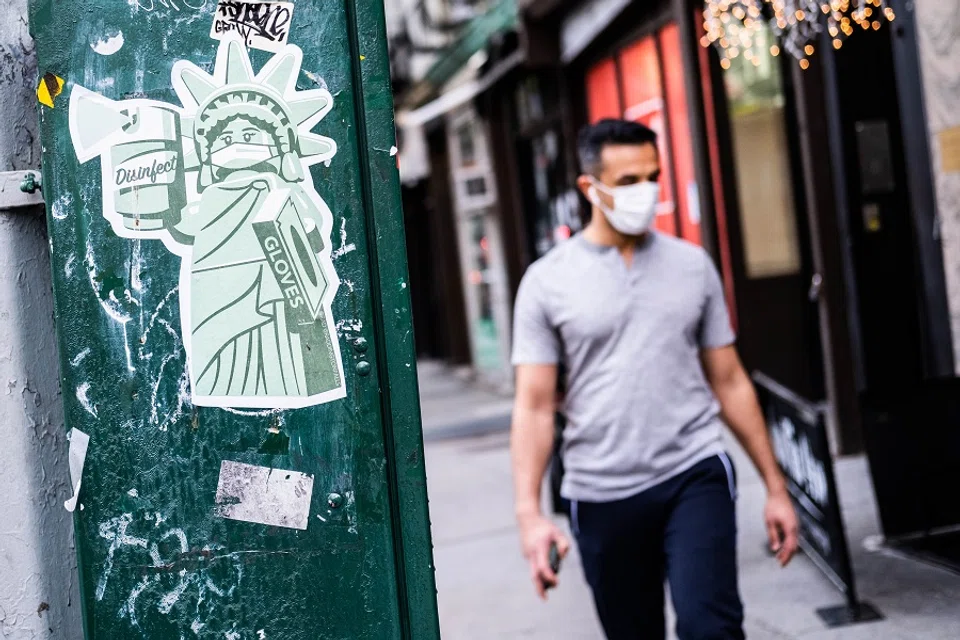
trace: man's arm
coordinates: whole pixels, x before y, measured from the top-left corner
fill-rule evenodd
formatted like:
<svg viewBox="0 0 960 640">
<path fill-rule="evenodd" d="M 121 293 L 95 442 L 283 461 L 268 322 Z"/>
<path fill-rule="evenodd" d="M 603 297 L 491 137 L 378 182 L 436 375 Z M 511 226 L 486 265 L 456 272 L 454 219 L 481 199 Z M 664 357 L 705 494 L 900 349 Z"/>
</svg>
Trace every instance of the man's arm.
<svg viewBox="0 0 960 640">
<path fill-rule="evenodd" d="M 785 566 L 797 550 L 797 518 L 788 494 L 785 481 L 773 452 L 766 426 L 752 383 L 741 362 L 734 346 L 702 350 L 701 358 L 706 376 L 721 406 L 723 418 L 751 458 L 764 481 L 768 492 L 768 499 L 764 515 L 771 546 L 781 564 Z"/>
<path fill-rule="evenodd" d="M 540 494 L 542 482 L 554 444 L 555 399 L 557 378 L 557 365 L 528 364 L 516 366 L 516 393 L 511 432 L 511 448 L 515 495 L 515 509 L 524 554 L 530 565 L 531 577 L 541 599 L 546 597 L 546 585 L 553 586 L 557 585 L 557 575 L 550 569 L 549 554 L 551 543 L 555 543 L 562 557 L 569 550 L 569 542 L 560 530 L 541 513 Z"/>
</svg>

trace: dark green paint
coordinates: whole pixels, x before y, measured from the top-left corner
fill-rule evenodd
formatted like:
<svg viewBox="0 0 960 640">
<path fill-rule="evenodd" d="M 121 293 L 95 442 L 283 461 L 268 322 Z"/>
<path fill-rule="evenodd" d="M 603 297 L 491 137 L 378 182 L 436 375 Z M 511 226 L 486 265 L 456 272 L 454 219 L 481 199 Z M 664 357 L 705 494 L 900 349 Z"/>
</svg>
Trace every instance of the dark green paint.
<svg viewBox="0 0 960 640">
<path fill-rule="evenodd" d="M 397 462 L 388 469 L 394 536 L 398 550 L 398 568 L 403 610 L 419 613 L 403 618 L 405 638 L 430 638 L 439 636 L 439 622 L 435 612 L 436 592 L 430 530 L 420 524 L 429 519 L 423 456 L 423 443 L 417 381 L 409 372 L 416 367 L 406 262 L 402 208 L 396 159 L 383 151 L 395 145 L 392 96 L 389 90 L 389 65 L 382 3 L 374 2 L 358 7 L 355 2 L 347 5 L 356 28 L 349 30 L 354 59 L 364 55 L 366 60 L 354 68 L 355 83 L 361 88 L 360 114 L 361 136 L 370 141 L 361 151 L 365 178 L 364 201 L 374 223 L 367 227 L 368 245 L 372 255 L 371 290 L 378 301 L 374 306 L 378 326 L 383 329 L 374 336 L 377 369 L 385 373 L 380 379 L 386 384 L 381 397 L 384 416 L 384 437 L 388 458 Z"/>
<path fill-rule="evenodd" d="M 67 82 L 53 109 L 41 107 L 44 192 L 48 206 L 66 423 L 91 435 L 76 526 L 85 629 L 87 638 L 134 639 L 224 638 L 231 631 L 237 638 L 294 640 L 324 638 L 439 638 L 397 166 L 390 151 L 395 141 L 382 5 L 378 1 L 326 0 L 296 3 L 290 40 L 305 51 L 298 89 L 312 88 L 321 77 L 335 98 L 334 110 L 313 130 L 335 139 L 340 148 L 330 167 L 314 167 L 314 183 L 335 216 L 333 248 L 340 248 L 340 220 L 345 218 L 347 239 L 358 247 L 335 261 L 342 284 L 333 307 L 334 319 L 362 321 L 362 331 L 345 330 L 340 338 L 347 388 L 346 400 L 271 416 L 238 415 L 221 409 L 194 407 L 178 400 L 186 357 L 181 344 L 177 284 L 180 262 L 157 241 L 136 242 L 115 236 L 101 213 L 100 163 L 78 164 L 67 129 L 68 94 L 76 83 L 115 99 L 142 97 L 177 103 L 170 81 L 172 63 L 183 57 L 210 71 L 218 43 L 208 37 L 214 4 L 200 0 L 140 0 L 139 9 L 124 0 L 34 0 L 30 20 L 37 42 L 40 75 L 55 73 Z M 303 531 L 221 519 L 212 513 L 220 465 L 224 459 L 314 474 L 309 528 Z M 89 44 L 122 29 L 126 44 L 109 58 L 95 54 Z M 110 541 L 123 526 L 129 542 L 114 549 L 110 568 Z M 95 418 L 79 401 L 76 390 L 84 384 Z M 185 588 L 167 607 L 164 600 L 186 576 Z M 256 71 L 270 55 L 254 50 L 251 56 Z M 355 365 L 367 361 L 371 375 L 359 377 Z M 130 317 L 124 325 L 111 318 L 108 311 Z M 135 626 L 126 608 L 133 594 Z M 342 497 L 338 507 L 327 503 L 333 493 Z M 134 290 L 139 256 L 141 289 Z M 369 348 L 353 348 L 361 336 Z"/>
</svg>

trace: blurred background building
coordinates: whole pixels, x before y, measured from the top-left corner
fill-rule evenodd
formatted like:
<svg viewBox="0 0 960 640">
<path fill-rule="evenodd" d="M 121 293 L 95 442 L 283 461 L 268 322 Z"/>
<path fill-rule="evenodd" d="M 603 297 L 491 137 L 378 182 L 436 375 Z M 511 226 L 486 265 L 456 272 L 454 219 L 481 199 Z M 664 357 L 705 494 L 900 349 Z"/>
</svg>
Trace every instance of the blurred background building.
<svg viewBox="0 0 960 640">
<path fill-rule="evenodd" d="M 405 205 L 414 312 L 418 319 L 416 337 L 420 355 L 467 368 L 482 383 L 501 389 L 510 387 L 509 328 L 510 302 L 519 265 L 508 275 L 509 247 L 502 236 L 493 155 L 487 122 L 479 116 L 473 100 L 483 91 L 481 78 L 491 45 L 517 26 L 517 14 L 512 0 L 493 3 L 479 1 L 391 0 L 387 6 L 397 111 L 400 166 Z"/>
<path fill-rule="evenodd" d="M 743 359 L 750 370 L 763 372 L 799 395 L 826 408 L 834 454 L 868 453 L 885 535 L 960 567 L 960 500 L 943 490 L 960 480 L 960 383 L 960 108 L 960 1 L 942 1 L 528 0 L 407 5 L 391 0 L 396 99 L 417 332 L 421 355 L 465 367 L 480 380 L 508 390 L 511 304 L 525 267 L 583 227 L 588 208 L 576 192 L 575 133 L 583 124 L 610 116 L 643 122 L 659 133 L 663 169 L 657 229 L 706 247 L 722 272 Z"/>
</svg>

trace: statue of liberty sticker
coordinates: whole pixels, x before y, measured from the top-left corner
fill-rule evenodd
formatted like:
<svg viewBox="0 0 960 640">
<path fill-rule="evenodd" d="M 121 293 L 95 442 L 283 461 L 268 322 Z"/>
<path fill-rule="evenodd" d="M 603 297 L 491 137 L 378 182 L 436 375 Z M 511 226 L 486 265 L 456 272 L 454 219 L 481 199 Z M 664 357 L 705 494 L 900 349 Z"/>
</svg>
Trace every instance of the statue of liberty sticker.
<svg viewBox="0 0 960 640">
<path fill-rule="evenodd" d="M 263 408 L 295 408 L 325 403 L 345 396 L 343 366 L 330 305 L 340 284 L 329 254 L 333 215 L 313 186 L 309 166 L 331 160 L 337 151 L 334 140 L 310 132 L 332 108 L 333 98 L 324 88 L 297 92 L 295 85 L 303 61 L 300 48 L 285 44 L 256 75 L 241 40 L 230 38 L 220 43 L 213 75 L 182 59 L 173 66 L 173 85 L 182 106 L 144 99 L 114 101 L 76 85 L 71 93 L 69 119 L 72 142 L 81 163 L 100 156 L 103 182 L 103 214 L 119 237 L 159 240 L 181 259 L 180 286 L 181 331 L 188 358 L 193 404 L 204 406 Z"/>
</svg>

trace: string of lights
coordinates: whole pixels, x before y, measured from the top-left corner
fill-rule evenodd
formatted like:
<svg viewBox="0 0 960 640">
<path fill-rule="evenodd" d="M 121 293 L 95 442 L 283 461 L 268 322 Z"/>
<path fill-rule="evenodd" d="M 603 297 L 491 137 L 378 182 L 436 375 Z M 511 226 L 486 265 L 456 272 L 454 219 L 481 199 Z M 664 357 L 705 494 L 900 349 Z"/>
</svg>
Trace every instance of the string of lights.
<svg viewBox="0 0 960 640">
<path fill-rule="evenodd" d="M 817 41 L 824 30 L 829 34 L 833 48 L 840 50 L 846 38 L 858 30 L 880 30 L 884 21 L 892 22 L 896 17 L 887 0 L 706 0 L 703 15 L 704 36 L 700 40 L 704 47 L 715 46 L 720 53 L 722 67 L 729 68 L 733 60 L 741 56 L 759 67 L 763 55 L 778 56 L 782 49 L 792 55 L 804 70 L 810 66 L 809 58 L 815 53 Z M 766 35 L 771 31 L 778 41 L 771 45 Z"/>
</svg>

